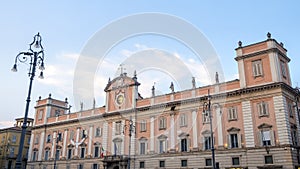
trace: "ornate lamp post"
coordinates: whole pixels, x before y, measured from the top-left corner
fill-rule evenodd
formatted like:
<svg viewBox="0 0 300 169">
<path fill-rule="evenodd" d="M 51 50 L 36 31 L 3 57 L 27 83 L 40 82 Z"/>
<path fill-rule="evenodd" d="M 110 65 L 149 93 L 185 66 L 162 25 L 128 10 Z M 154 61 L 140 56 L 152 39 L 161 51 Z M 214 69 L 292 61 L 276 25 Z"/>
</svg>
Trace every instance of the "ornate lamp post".
<svg viewBox="0 0 300 169">
<path fill-rule="evenodd" d="M 212 159 L 212 163 L 213 169 L 216 169 L 215 155 L 214 142 L 213 136 L 212 123 L 212 119 L 211 104 L 211 99 L 210 92 L 208 89 L 208 94 L 207 98 L 208 102 L 204 102 L 203 107 L 203 114 L 208 114 L 210 123 L 210 129 L 211 145 Z"/>
<path fill-rule="evenodd" d="M 26 101 L 26 103 L 24 119 L 22 127 L 22 131 L 20 141 L 16 163 L 16 169 L 21 169 L 22 167 L 22 153 L 24 146 L 25 137 L 27 125 L 27 119 L 29 108 L 30 98 L 31 94 L 32 84 L 35 74 L 36 70 L 36 66 L 39 66 L 40 71 L 41 70 L 39 78 L 43 79 L 44 61 L 44 52 L 43 47 L 41 44 L 42 39 L 39 33 L 35 35 L 33 41 L 29 46 L 28 52 L 21 52 L 17 55 L 15 59 L 15 63 L 13 66 L 12 71 L 15 72 L 17 71 L 17 65 L 18 61 L 22 63 L 29 63 L 30 66 L 29 69 L 28 75 L 30 79 L 28 94 Z M 31 49 L 35 47 L 35 50 Z"/>
<path fill-rule="evenodd" d="M 130 169 L 130 164 L 131 160 L 130 156 L 131 148 L 131 137 L 133 132 L 135 132 L 135 126 L 131 116 L 130 117 L 129 124 L 124 126 L 124 132 L 128 126 L 129 130 L 129 146 L 128 159 L 128 163 L 127 168 Z"/>
</svg>

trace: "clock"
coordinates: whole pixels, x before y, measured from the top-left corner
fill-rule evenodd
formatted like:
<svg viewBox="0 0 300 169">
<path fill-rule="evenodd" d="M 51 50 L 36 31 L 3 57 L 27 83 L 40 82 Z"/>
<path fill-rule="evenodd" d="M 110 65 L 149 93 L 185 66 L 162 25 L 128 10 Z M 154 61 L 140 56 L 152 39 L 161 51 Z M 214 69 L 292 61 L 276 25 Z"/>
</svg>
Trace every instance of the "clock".
<svg viewBox="0 0 300 169">
<path fill-rule="evenodd" d="M 120 95 L 117 95 L 116 99 L 116 103 L 119 105 L 123 104 L 123 103 L 125 99 L 124 100 L 124 95 L 122 94 L 118 94 Z"/>
</svg>

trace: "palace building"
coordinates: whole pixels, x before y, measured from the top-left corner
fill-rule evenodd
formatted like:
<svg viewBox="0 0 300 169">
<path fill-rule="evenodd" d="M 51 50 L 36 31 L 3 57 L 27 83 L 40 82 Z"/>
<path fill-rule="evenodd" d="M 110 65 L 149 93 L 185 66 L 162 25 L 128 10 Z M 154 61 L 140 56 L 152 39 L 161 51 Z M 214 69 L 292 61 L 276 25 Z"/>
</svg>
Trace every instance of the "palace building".
<svg viewBox="0 0 300 169">
<path fill-rule="evenodd" d="M 154 87 L 152 96 L 148 98 L 142 98 L 138 92 L 139 82 L 135 72 L 133 78 L 122 72 L 117 78 L 109 80 L 105 89 L 106 95 L 105 107 L 98 107 L 94 106 L 88 110 L 81 110 L 77 112 L 70 112 L 68 101 L 55 99 L 50 96 L 44 99 L 40 98 L 36 103 L 35 110 L 34 124 L 31 135 L 27 168 L 32 169 L 50 169 L 55 167 L 59 169 L 120 169 L 131 168 L 140 169 L 144 168 L 153 169 L 207 169 L 212 168 L 213 161 L 211 147 L 214 148 L 216 167 L 224 169 L 270 169 L 292 169 L 300 167 L 299 146 L 300 127 L 299 122 L 299 88 L 292 88 L 289 66 L 290 59 L 287 55 L 287 50 L 268 33 L 267 40 L 245 46 L 240 42 L 237 48 L 235 60 L 238 66 L 239 79 L 225 82 L 219 82 L 217 77 L 214 84 L 200 87 L 196 87 L 195 82 L 191 78 L 191 88 L 181 91 L 175 91 L 171 86 L 171 92 L 164 95 L 155 95 Z"/>
</svg>

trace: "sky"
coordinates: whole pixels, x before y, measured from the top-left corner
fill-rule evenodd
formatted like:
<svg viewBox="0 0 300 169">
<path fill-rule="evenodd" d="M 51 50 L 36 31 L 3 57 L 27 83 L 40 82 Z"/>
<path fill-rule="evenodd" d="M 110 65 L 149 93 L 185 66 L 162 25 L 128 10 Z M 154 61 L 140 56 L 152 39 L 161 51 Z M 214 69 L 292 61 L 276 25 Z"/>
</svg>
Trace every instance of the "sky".
<svg viewBox="0 0 300 169">
<path fill-rule="evenodd" d="M 235 49 L 239 40 L 245 45 L 265 40 L 267 32 L 271 33 L 273 38 L 279 42 L 283 42 L 292 61 L 289 63 L 293 87 L 300 86 L 300 76 L 299 71 L 300 57 L 299 36 L 300 24 L 299 20 L 300 14 L 298 1 L 280 1 L 268 0 L 262 1 L 256 0 L 243 3 L 239 1 L 205 1 L 153 0 L 149 1 L 141 0 L 120 1 L 115 0 L 105 1 L 45 1 L 29 0 L 25 1 L 0 1 L 0 45 L 1 55 L 0 78 L 2 83 L 0 88 L 1 98 L 1 109 L 0 128 L 12 126 L 16 118 L 23 117 L 29 82 L 28 72 L 29 64 L 18 64 L 18 72 L 11 72 L 15 57 L 20 51 L 27 51 L 34 35 L 40 32 L 45 53 L 45 64 L 44 79 L 35 78 L 33 84 L 29 114 L 29 118 L 34 116 L 34 107 L 39 96 L 46 98 L 51 93 L 53 98 L 63 100 L 67 97 L 73 107 L 72 112 L 76 111 L 80 100 L 75 100 L 73 87 L 76 82 L 76 74 L 79 58 L 102 30 L 131 16 L 153 13 L 175 17 L 199 30 L 216 52 L 222 71 L 221 78 L 226 81 L 238 78 L 237 64 L 235 60 Z M 120 72 L 120 64 L 124 64 L 124 68 L 128 75 L 132 76 L 134 68 L 130 67 L 133 62 L 137 65 L 139 56 L 145 57 L 155 51 L 158 57 L 154 59 L 148 59 L 146 64 L 155 64 L 154 61 L 159 60 L 159 54 L 163 54 L 165 60 L 169 56 L 178 59 L 178 63 L 189 71 L 187 78 L 196 77 L 197 87 L 211 84 L 207 73 L 211 69 L 203 64 L 203 56 L 198 56 L 188 45 L 177 39 L 161 34 L 149 34 L 145 33 L 121 39 L 94 63 L 97 68 L 96 72 L 93 76 L 93 91 L 97 106 L 103 106 L 105 102 L 105 94 L 104 89 L 109 78 L 114 79 Z M 177 78 L 177 74 L 160 69 L 150 68 L 146 69 L 140 68 L 137 73 L 138 79 L 141 84 L 139 90 L 143 97 L 149 97 L 151 93 L 151 86 L 155 86 L 157 94 L 165 94 L 169 92 L 170 81 L 175 81 L 175 87 L 177 91 L 186 89 Z M 119 31 L 131 30 L 139 26 L 139 22 L 131 25 L 120 25 Z M 113 39 L 113 38 L 97 39 L 96 43 Z M 185 30 L 181 30 L 183 35 L 190 34 Z M 162 66 L 172 69 L 173 64 Z M 176 27 L 170 27 L 170 31 L 176 30 Z M 99 49 L 104 44 L 98 43 Z M 87 103 L 85 109 L 90 108 Z"/>
</svg>

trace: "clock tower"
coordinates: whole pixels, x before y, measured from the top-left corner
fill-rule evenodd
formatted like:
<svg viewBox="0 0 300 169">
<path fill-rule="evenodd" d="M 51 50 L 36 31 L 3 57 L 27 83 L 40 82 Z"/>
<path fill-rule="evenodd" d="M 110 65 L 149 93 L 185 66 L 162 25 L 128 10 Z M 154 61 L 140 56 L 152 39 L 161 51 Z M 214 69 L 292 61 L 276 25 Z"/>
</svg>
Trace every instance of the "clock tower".
<svg viewBox="0 0 300 169">
<path fill-rule="evenodd" d="M 135 108 L 136 104 L 136 100 L 137 100 L 139 96 L 138 91 L 138 87 L 140 84 L 137 80 L 136 72 L 134 72 L 134 76 L 132 77 L 128 77 L 126 73 L 121 72 L 119 76 L 112 80 L 109 79 L 108 83 L 104 91 L 106 92 L 106 112 L 114 112 L 116 111 L 130 109 Z"/>
</svg>

